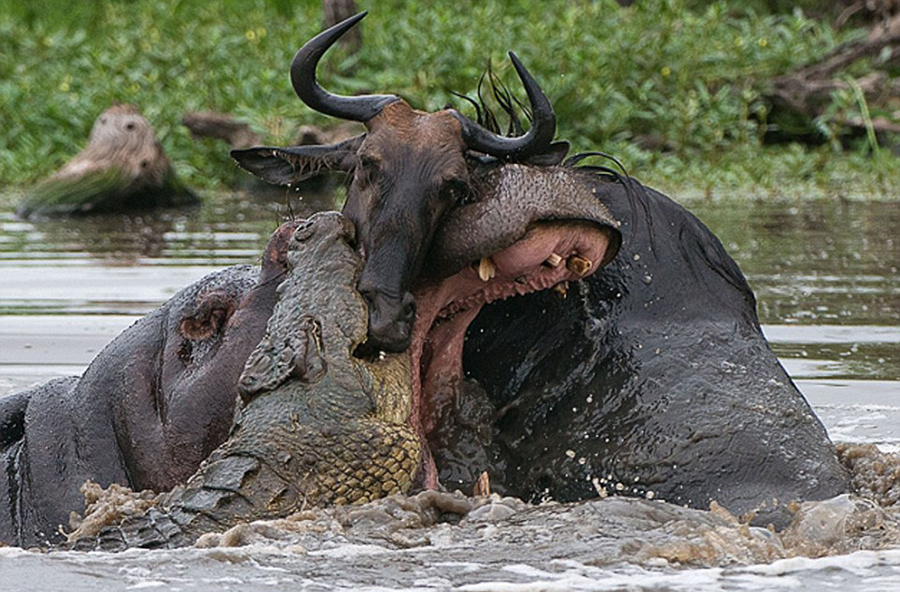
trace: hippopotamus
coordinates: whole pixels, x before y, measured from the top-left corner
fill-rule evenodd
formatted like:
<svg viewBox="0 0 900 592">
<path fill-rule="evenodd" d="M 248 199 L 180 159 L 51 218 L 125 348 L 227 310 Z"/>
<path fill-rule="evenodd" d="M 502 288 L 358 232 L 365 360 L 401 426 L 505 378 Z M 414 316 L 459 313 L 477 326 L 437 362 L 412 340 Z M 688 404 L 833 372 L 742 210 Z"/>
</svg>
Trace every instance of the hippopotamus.
<svg viewBox="0 0 900 592">
<path fill-rule="evenodd" d="M 477 430 L 459 426 L 473 421 L 444 421 L 434 435 L 439 441 L 436 452 L 443 482 L 471 482 L 479 470 L 488 470 L 496 491 L 529 499 L 571 501 L 610 494 L 640 496 L 705 510 L 713 501 L 756 524 L 783 527 L 790 521 L 789 501 L 826 499 L 849 491 L 850 484 L 825 430 L 766 342 L 757 319 L 755 296 L 742 273 L 714 234 L 690 213 L 669 198 L 629 178 L 571 165 L 557 169 L 560 176 L 592 192 L 621 224 L 623 242 L 615 260 L 600 271 L 569 285 L 566 292 L 540 292 L 484 307 L 467 330 L 461 365 L 471 388 L 455 404 L 481 420 Z M 444 222 L 443 231 L 453 234 L 456 223 L 465 223 L 462 209 Z M 473 456 L 483 464 L 472 467 Z"/>
<path fill-rule="evenodd" d="M 714 500 L 735 513 L 756 512 L 756 522 L 784 525 L 788 501 L 824 499 L 847 491 L 850 483 L 822 426 L 769 347 L 760 329 L 752 289 L 716 237 L 697 219 L 667 197 L 608 167 L 582 164 L 599 152 L 567 156 L 568 142 L 554 141 L 556 120 L 552 105 L 517 57 L 509 54 L 529 98 L 532 127 L 524 134 L 510 91 L 495 86 L 493 94 L 509 116 L 516 137 L 501 136 L 487 105 L 476 103 L 477 123 L 451 108 L 431 113 L 417 110 L 395 95 L 339 96 L 322 89 L 315 79 L 316 65 L 331 45 L 364 17 L 363 12 L 319 34 L 299 49 L 289 70 L 296 94 L 307 106 L 325 114 L 366 123 L 366 134 L 332 146 L 259 147 L 231 152 L 241 167 L 272 183 L 291 185 L 322 169 L 344 172 L 351 177 L 344 213 L 355 223 L 366 264 L 358 287 L 370 305 L 369 350 L 409 351 L 417 371 L 414 422 L 428 443 L 422 485 L 469 485 L 474 476 L 487 469 L 497 490 L 533 499 L 575 500 L 612 493 L 647 496 L 704 509 Z M 534 238 L 523 254 L 509 255 L 503 251 L 522 237 Z M 537 239 L 536 222 L 563 225 Z M 518 263 L 541 261 L 536 272 L 518 269 Z M 484 304 L 514 295 L 524 296 L 484 308 Z"/>
<path fill-rule="evenodd" d="M 335 211 L 316 214 L 296 229 L 287 251 L 289 273 L 277 288 L 278 299 L 264 335 L 247 360 L 238 382 L 242 402 L 227 440 L 213 451 L 187 483 L 164 495 L 156 509 L 101 530 L 97 537 L 76 540 L 73 548 L 85 550 L 96 545 L 107 551 L 136 546 L 152 548 L 180 546 L 194 542 L 202 533 L 219 531 L 249 520 L 281 517 L 309 506 L 361 502 L 408 490 L 419 464 L 422 444 L 417 433 L 407 424 L 412 408 L 411 369 L 407 355 L 391 354 L 367 360 L 353 356 L 358 345 L 366 339 L 368 310 L 356 287 L 363 263 L 351 245 L 355 231 L 353 225 Z"/>
<path fill-rule="evenodd" d="M 210 274 L 174 295 L 169 301 L 131 326 L 100 352 L 82 376 L 57 379 L 36 388 L 0 400 L 0 465 L 6 478 L 0 491 L 0 541 L 25 546 L 60 541 L 59 525 L 67 524 L 69 513 L 84 507 L 79 488 L 88 479 L 107 485 L 113 483 L 163 492 L 186 480 L 229 433 L 238 396 L 237 381 L 245 360 L 262 336 L 276 299 L 276 288 L 286 270 L 285 248 L 297 223 L 289 221 L 272 234 L 259 268 L 245 264 Z"/>
</svg>

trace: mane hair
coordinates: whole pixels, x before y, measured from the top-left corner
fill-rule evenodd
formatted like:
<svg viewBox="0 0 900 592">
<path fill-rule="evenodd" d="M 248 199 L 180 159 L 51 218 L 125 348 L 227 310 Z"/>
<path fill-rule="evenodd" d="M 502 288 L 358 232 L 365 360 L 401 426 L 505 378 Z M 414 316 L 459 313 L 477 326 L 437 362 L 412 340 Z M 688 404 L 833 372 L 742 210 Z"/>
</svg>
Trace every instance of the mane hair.
<svg viewBox="0 0 900 592">
<path fill-rule="evenodd" d="M 486 67 L 479 80 L 475 98 L 450 90 L 451 94 L 469 103 L 475 110 L 477 123 L 492 133 L 509 137 L 519 136 L 525 133 L 522 124 L 523 119 L 533 124 L 533 114 L 528 106 L 516 97 L 495 73 L 489 60 Z M 653 234 L 653 222 L 645 188 L 630 176 L 624 166 L 616 157 L 601 151 L 586 151 L 571 155 L 562 162 L 561 166 L 591 173 L 609 182 L 621 184 L 625 191 L 632 217 L 636 217 L 639 209 L 646 221 L 649 231 L 651 247 L 655 253 Z M 589 158 L 601 158 L 616 167 L 600 164 L 582 164 Z M 495 110 L 499 110 L 501 117 L 508 120 L 505 132 L 501 131 L 500 119 Z"/>
</svg>

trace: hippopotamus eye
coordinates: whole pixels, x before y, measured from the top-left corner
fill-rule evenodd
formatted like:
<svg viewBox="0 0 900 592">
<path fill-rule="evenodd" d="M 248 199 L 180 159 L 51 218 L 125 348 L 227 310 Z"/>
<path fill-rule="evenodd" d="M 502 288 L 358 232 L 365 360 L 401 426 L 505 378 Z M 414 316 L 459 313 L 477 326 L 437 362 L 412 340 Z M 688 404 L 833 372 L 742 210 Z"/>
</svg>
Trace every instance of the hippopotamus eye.
<svg viewBox="0 0 900 592">
<path fill-rule="evenodd" d="M 468 184 L 460 180 L 452 180 L 445 183 L 441 189 L 441 197 L 444 202 L 451 205 L 463 205 L 471 201 L 471 192 Z"/>
</svg>

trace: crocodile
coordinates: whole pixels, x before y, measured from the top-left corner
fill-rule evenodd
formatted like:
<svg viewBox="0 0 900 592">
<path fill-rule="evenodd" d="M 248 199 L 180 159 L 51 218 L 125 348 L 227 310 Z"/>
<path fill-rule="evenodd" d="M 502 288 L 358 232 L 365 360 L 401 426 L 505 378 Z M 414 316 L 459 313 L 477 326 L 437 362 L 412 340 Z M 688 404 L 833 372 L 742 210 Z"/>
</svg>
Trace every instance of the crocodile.
<svg viewBox="0 0 900 592">
<path fill-rule="evenodd" d="M 140 516 L 127 517 L 121 524 L 104 527 L 96 537 L 79 538 L 64 545 L 67 549 L 116 551 L 131 547 L 167 548 L 191 545 L 202 533 L 223 531 L 239 523 L 285 516 L 311 506 L 361 503 L 395 493 L 407 491 L 419 467 L 423 445 L 417 432 L 407 424 L 413 406 L 409 356 L 401 354 L 383 354 L 367 361 L 352 354 L 367 336 L 367 305 L 355 289 L 362 269 L 361 259 L 348 242 L 354 238 L 354 226 L 336 212 L 322 212 L 299 225 L 288 247 L 286 279 L 277 287 L 278 299 L 261 341 L 248 358 L 238 384 L 241 399 L 228 439 L 213 451 L 187 483 L 160 497 L 158 505 Z"/>
</svg>

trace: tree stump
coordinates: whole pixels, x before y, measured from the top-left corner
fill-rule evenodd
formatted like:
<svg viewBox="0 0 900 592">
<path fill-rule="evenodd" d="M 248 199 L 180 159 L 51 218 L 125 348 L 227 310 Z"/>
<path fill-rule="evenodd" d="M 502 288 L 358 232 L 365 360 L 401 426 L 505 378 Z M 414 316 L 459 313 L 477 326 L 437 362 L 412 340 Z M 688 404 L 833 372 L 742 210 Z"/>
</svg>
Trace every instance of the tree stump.
<svg viewBox="0 0 900 592">
<path fill-rule="evenodd" d="M 187 205 L 197 203 L 199 198 L 178 181 L 168 160 L 150 125 L 137 108 L 131 105 L 115 104 L 98 117 L 91 130 L 87 147 L 50 177 L 37 185 L 17 210 L 18 216 L 83 214 Z"/>
<path fill-rule="evenodd" d="M 354 0 L 323 0 L 324 27 L 328 28 L 356 14 L 358 11 Z M 361 28 L 357 26 L 352 28 L 343 35 L 338 42 L 348 49 L 352 54 L 360 49 L 362 44 Z"/>
</svg>

